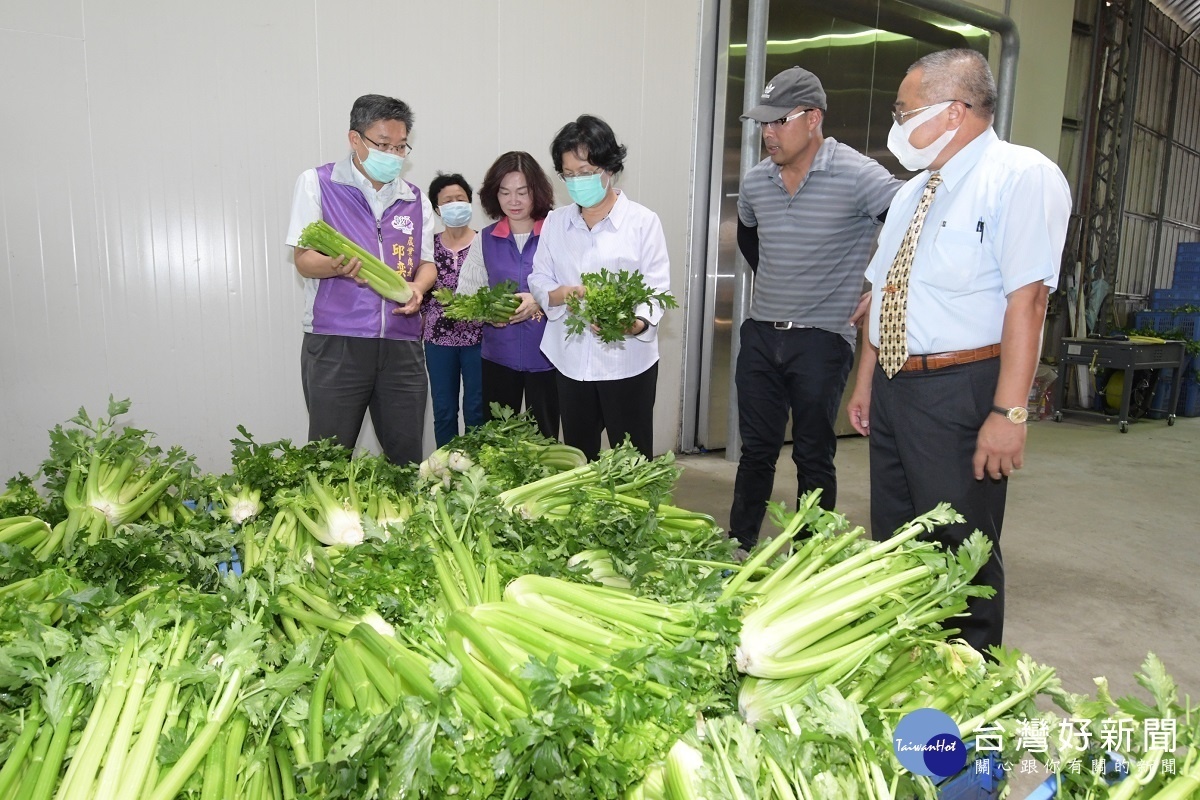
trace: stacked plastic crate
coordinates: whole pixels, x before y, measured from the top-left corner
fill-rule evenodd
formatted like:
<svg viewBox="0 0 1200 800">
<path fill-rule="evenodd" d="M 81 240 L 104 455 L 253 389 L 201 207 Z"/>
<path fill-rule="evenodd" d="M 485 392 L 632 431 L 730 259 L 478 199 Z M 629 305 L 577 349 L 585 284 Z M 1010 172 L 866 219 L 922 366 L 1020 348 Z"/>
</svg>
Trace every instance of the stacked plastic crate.
<svg viewBox="0 0 1200 800">
<path fill-rule="evenodd" d="M 1179 335 L 1194 342 L 1200 340 L 1200 242 L 1180 243 L 1177 247 L 1172 288 L 1152 290 L 1149 310 L 1136 313 L 1134 327 Z M 1183 374 L 1183 383 L 1176 415 L 1189 417 L 1200 416 L 1200 357 L 1192 355 L 1186 365 Z M 1155 410 L 1165 414 L 1173 382 L 1179 379 L 1176 375 L 1163 375 L 1159 380 L 1153 404 Z"/>
</svg>

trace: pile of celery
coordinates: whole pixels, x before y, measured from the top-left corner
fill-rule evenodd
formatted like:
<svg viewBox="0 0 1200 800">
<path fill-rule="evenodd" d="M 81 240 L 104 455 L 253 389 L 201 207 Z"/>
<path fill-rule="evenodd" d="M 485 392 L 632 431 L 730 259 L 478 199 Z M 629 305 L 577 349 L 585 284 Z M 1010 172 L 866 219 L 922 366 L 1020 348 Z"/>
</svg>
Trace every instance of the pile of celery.
<svg viewBox="0 0 1200 800">
<path fill-rule="evenodd" d="M 1044 752 L 1065 797 L 1187 798 L 1200 793 L 1200 724 L 1156 659 L 1149 658 L 1139 679 L 1154 700 L 1085 698 L 1064 692 L 1053 671 L 1012 650 L 985 658 L 953 638 L 954 618 L 980 589 L 970 583 L 989 550 L 978 535 L 952 554 L 920 537 L 955 516 L 948 508 L 935 508 L 887 542 L 874 543 L 808 496 L 794 515 L 775 509 L 785 533 L 736 565 L 731 544 L 711 518 L 670 505 L 679 467 L 670 456 L 648 461 L 626 444 L 587 464 L 579 452 L 540 436 L 532 419 L 496 409 L 495 420 L 460 437 L 419 467 L 402 468 L 325 443 L 258 442 L 241 428 L 228 475 L 202 475 L 183 451 L 157 449 L 147 432 L 117 423 L 130 404 L 111 402 L 107 418 L 80 415 L 51 433 L 50 455 L 37 476 L 11 479 L 0 503 L 0 800 L 288 798 L 755 798 L 765 800 L 936 798 L 937 786 L 904 770 L 892 754 L 891 731 L 907 711 L 936 707 L 956 720 L 964 740 L 980 744 L 997 730 L 1015 734 L 1022 720 L 1054 721 L 1034 701 L 1049 697 L 1075 719 L 1121 716 L 1136 735 L 1165 719 L 1177 724 L 1177 739 L 1119 753 L 1139 766 L 1118 783 L 1095 739 Z M 1003 756 L 1016 757 L 1017 735 L 1008 736 Z M 1079 772 L 1061 766 L 1073 755 L 1085 761 Z"/>
</svg>

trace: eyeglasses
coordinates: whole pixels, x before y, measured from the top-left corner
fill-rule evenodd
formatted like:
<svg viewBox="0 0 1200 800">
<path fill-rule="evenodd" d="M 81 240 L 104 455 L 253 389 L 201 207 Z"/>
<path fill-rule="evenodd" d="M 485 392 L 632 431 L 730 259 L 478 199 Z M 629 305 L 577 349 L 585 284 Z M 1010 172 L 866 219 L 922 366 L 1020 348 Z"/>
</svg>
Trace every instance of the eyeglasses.
<svg viewBox="0 0 1200 800">
<path fill-rule="evenodd" d="M 815 109 L 805 109 L 790 115 L 789 115 L 776 120 L 760 123 L 761 127 L 773 129 L 784 125 L 791 121 L 800 117 Z"/>
<path fill-rule="evenodd" d="M 959 102 L 969 109 L 973 107 L 971 103 L 959 100 L 952 100 L 948 101 L 943 101 L 907 111 L 893 111 L 891 115 L 897 124 L 903 125 L 906 119 L 912 116 L 941 104 L 941 102 L 948 102 L 950 103 Z"/>
<path fill-rule="evenodd" d="M 560 172 L 559 177 L 565 181 L 565 180 L 577 178 L 586 178 L 601 174 L 603 170 L 598 168 L 590 172 L 579 172 L 575 173 L 569 172 Z"/>
<path fill-rule="evenodd" d="M 385 145 L 375 142 L 360 131 L 358 131 L 360 137 L 378 150 L 402 156 L 407 156 L 412 152 L 413 148 L 406 143 L 397 145 Z"/>
</svg>

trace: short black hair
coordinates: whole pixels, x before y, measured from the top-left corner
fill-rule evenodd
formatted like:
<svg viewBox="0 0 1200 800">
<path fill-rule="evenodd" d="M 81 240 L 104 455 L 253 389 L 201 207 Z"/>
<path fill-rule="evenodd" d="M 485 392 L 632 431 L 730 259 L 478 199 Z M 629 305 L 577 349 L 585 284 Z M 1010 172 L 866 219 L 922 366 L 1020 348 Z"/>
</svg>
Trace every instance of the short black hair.
<svg viewBox="0 0 1200 800">
<path fill-rule="evenodd" d="M 531 217 L 535 220 L 544 219 L 553 207 L 554 199 L 553 188 L 544 170 L 532 155 L 523 151 L 510 151 L 498 157 L 487 172 L 480 190 L 480 204 L 485 213 L 492 219 L 500 219 L 504 214 L 498 199 L 498 192 L 503 179 L 509 174 L 517 172 L 524 176 L 533 202 Z"/>
<path fill-rule="evenodd" d="M 401 100 L 377 94 L 368 94 L 360 97 L 354 102 L 350 117 L 350 129 L 357 131 L 361 134 L 374 123 L 383 120 L 402 122 L 410 135 L 413 129 L 413 114 L 411 108 Z"/>
<path fill-rule="evenodd" d="M 462 175 L 457 173 L 447 174 L 439 171 L 429 186 L 428 196 L 434 210 L 439 208 L 438 196 L 442 190 L 450 186 L 459 186 L 465 191 L 469 203 L 473 198 L 473 190 Z"/>
<path fill-rule="evenodd" d="M 566 124 L 556 135 L 551 146 L 551 154 L 556 172 L 562 174 L 562 157 L 565 152 L 585 151 L 589 163 L 615 175 L 623 170 L 623 163 L 627 152 L 626 147 L 618 143 L 614 131 L 605 121 L 597 117 L 585 114 L 580 116 L 574 121 Z"/>
</svg>

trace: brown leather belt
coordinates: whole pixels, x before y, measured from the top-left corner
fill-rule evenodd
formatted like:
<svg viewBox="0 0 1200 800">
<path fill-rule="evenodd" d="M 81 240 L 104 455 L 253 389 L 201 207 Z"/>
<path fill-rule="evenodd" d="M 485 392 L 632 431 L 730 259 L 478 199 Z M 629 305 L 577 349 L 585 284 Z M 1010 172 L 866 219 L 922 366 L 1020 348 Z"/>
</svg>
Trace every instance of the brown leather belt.
<svg viewBox="0 0 1200 800">
<path fill-rule="evenodd" d="M 901 371 L 926 371 L 935 370 L 951 366 L 968 364 L 1000 356 L 1001 349 L 1000 344 L 996 344 L 969 350 L 965 350 L 910 356 L 901 368 Z"/>
</svg>

